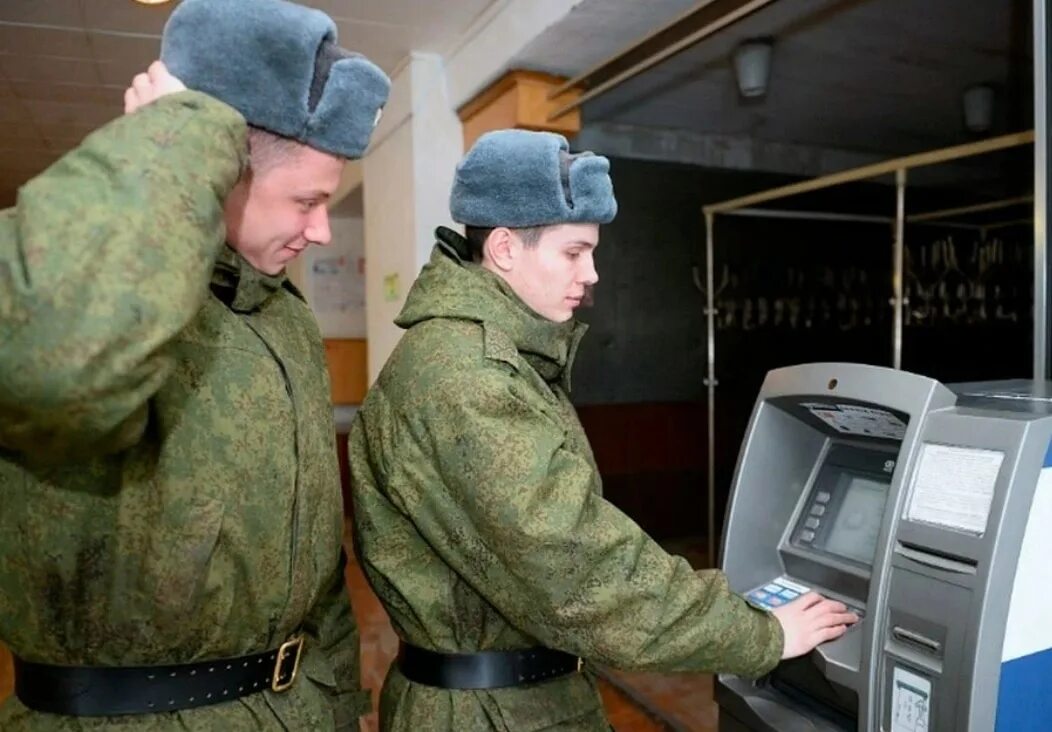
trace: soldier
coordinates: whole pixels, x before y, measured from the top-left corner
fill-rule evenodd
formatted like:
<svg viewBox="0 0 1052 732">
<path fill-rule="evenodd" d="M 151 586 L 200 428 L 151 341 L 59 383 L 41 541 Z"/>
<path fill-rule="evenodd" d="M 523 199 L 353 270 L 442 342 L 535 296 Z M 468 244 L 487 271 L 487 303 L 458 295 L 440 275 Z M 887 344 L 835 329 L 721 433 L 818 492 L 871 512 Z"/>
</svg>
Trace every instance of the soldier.
<svg viewBox="0 0 1052 732">
<path fill-rule="evenodd" d="M 125 96 L 126 115 L 106 125 L 20 190 L 16 207 L 0 213 L 0 635 L 15 655 L 16 695 L 0 711 L 0 730 L 81 730 L 117 725 L 126 730 L 356 729 L 369 700 L 359 685 L 357 633 L 343 579 L 341 500 L 328 379 L 321 338 L 307 305 L 283 275 L 284 266 L 305 247 L 330 241 L 326 205 L 347 159 L 362 156 L 390 85 L 377 66 L 336 46 L 336 27 L 328 15 L 280 0 L 183 0 L 165 27 L 160 61 L 136 78 Z"/>
<path fill-rule="evenodd" d="M 451 197 L 451 217 L 466 226 L 466 238 L 440 227 L 433 255 L 412 288 L 397 323 L 407 330 L 359 411 L 350 439 L 356 548 L 368 578 L 390 615 L 403 646 L 380 695 L 383 730 L 609 730 L 593 675 L 581 672 L 583 660 L 625 669 L 765 674 L 781 659 L 797 655 L 840 635 L 856 618 L 841 604 L 812 595 L 767 615 L 731 592 L 719 571 L 694 572 L 684 559 L 668 555 L 627 516 L 602 498 L 599 472 L 568 396 L 573 358 L 586 327 L 574 321 L 573 312 L 598 278 L 593 260 L 600 226 L 614 218 L 616 206 L 606 158 L 587 153 L 570 155 L 565 138 L 552 134 L 506 130 L 483 135 L 458 167 Z"/>
</svg>

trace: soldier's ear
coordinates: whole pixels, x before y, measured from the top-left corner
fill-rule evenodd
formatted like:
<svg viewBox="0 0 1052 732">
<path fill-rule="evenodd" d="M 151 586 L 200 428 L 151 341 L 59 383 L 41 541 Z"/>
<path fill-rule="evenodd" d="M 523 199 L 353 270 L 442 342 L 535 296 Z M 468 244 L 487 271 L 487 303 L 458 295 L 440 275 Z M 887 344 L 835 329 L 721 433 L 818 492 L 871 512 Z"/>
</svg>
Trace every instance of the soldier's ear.
<svg viewBox="0 0 1052 732">
<path fill-rule="evenodd" d="M 514 268 L 515 262 L 522 244 L 512 231 L 505 227 L 496 227 L 489 234 L 483 246 L 484 261 L 487 261 L 499 271 L 507 272 Z"/>
</svg>

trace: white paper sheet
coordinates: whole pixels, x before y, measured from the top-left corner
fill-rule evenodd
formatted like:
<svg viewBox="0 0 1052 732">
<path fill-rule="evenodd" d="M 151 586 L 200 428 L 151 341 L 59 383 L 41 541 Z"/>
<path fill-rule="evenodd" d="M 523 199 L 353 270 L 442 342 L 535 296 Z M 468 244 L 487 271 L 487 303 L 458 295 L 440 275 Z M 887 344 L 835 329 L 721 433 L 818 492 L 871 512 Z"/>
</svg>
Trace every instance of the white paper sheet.
<svg viewBox="0 0 1052 732">
<path fill-rule="evenodd" d="M 891 732 L 928 732 L 931 706 L 931 683 L 927 679 L 897 666 L 893 671 L 893 676 Z"/>
<path fill-rule="evenodd" d="M 985 532 L 997 477 L 1005 454 L 999 451 L 925 443 L 913 481 L 907 518 L 979 535 Z"/>
</svg>

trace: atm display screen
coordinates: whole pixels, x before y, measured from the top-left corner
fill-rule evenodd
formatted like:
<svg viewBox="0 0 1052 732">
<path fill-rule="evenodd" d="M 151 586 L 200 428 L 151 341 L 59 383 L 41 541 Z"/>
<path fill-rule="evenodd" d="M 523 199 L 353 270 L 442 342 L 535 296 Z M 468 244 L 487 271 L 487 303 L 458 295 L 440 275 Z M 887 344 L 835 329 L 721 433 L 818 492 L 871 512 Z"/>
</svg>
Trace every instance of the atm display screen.
<svg viewBox="0 0 1052 732">
<path fill-rule="evenodd" d="M 886 509 L 886 505 L 897 456 L 893 451 L 841 444 L 830 448 L 800 511 L 792 539 L 795 546 L 863 565 L 872 565 Z"/>
<path fill-rule="evenodd" d="M 838 490 L 839 495 L 834 514 L 828 517 L 826 531 L 821 532 L 821 539 L 815 542 L 815 548 L 866 564 L 872 562 L 882 521 L 889 484 L 872 478 L 845 472 L 840 475 Z"/>
</svg>

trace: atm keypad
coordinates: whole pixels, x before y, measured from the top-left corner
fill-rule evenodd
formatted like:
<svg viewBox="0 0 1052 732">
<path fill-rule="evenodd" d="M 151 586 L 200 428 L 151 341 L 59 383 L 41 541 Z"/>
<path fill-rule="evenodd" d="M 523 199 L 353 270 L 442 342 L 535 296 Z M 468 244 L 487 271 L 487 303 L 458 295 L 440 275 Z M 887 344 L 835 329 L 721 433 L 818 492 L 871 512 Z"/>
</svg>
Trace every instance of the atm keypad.
<svg viewBox="0 0 1052 732">
<path fill-rule="evenodd" d="M 770 611 L 789 603 L 812 589 L 785 577 L 779 577 L 749 592 L 745 596 L 749 603 L 762 609 Z M 854 613 L 860 618 L 858 622 L 848 628 L 848 633 L 856 630 L 862 626 L 862 621 L 865 616 L 865 609 L 846 602 L 849 611 Z"/>
<path fill-rule="evenodd" d="M 746 594 L 747 601 L 763 609 L 771 610 L 791 602 L 807 592 L 809 588 L 783 578 L 778 578 Z"/>
</svg>

